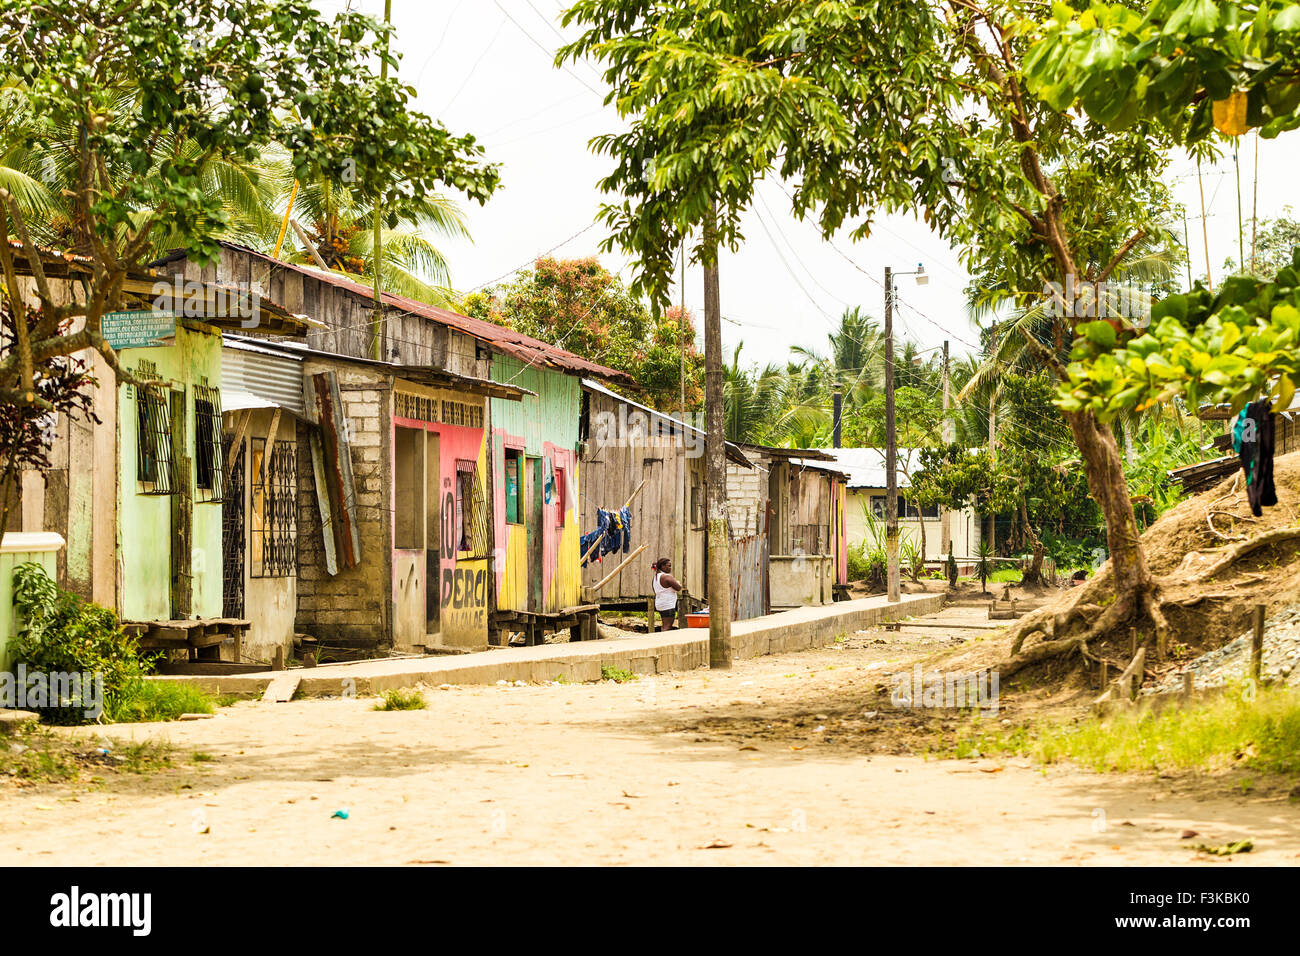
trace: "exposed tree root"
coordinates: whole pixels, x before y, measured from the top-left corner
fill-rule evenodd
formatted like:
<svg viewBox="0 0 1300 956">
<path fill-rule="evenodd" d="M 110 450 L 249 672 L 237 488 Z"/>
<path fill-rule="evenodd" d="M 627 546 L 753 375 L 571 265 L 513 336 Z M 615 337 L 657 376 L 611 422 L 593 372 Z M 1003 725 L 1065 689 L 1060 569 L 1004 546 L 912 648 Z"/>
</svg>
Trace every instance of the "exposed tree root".
<svg viewBox="0 0 1300 956">
<path fill-rule="evenodd" d="M 1191 581 L 1201 581 L 1213 577 L 1236 561 L 1262 548 L 1288 541 L 1300 539 L 1300 528 L 1281 528 L 1266 532 L 1238 543 L 1225 550 L 1222 556 L 1212 564 L 1194 575 Z"/>
<path fill-rule="evenodd" d="M 1099 660 L 1088 649 L 1088 643 L 1102 637 L 1123 625 L 1147 621 L 1153 626 L 1157 639 L 1172 632 L 1166 611 L 1170 607 L 1187 607 L 1201 602 L 1205 596 L 1184 600 L 1167 600 L 1161 597 L 1162 588 L 1156 580 L 1136 594 L 1121 598 L 1106 606 L 1096 603 L 1098 597 L 1112 590 L 1110 577 L 1104 571 L 1073 595 L 1064 608 L 1041 607 L 1020 620 L 1011 631 L 1012 642 L 1009 657 L 997 666 L 1000 676 L 1005 679 L 1034 664 L 1078 651 L 1085 660 Z M 1204 581 L 1217 575 L 1237 561 L 1263 548 L 1300 539 L 1300 528 L 1292 527 L 1273 530 L 1239 542 L 1226 549 L 1212 564 L 1189 578 L 1179 578 L 1179 583 Z M 1076 633 L 1065 633 L 1073 629 L 1076 619 L 1084 621 L 1084 627 Z M 1030 645 L 1030 638 L 1042 638 Z"/>
<path fill-rule="evenodd" d="M 1087 650 L 1088 642 L 1110 631 L 1129 617 L 1129 610 L 1119 601 L 1105 609 L 1093 624 L 1080 634 L 1070 637 L 1044 641 L 1016 654 L 999 664 L 997 669 L 1001 680 L 1005 680 L 1028 666 L 1078 650 L 1087 658 L 1093 657 Z"/>
</svg>

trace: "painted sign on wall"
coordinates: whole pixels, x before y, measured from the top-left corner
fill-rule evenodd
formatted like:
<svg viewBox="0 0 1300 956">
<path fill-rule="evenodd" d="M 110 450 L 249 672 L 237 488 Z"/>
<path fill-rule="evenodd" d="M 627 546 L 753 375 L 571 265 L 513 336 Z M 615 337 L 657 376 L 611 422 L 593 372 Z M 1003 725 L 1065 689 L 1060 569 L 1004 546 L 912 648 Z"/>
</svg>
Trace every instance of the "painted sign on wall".
<svg viewBox="0 0 1300 956">
<path fill-rule="evenodd" d="M 174 313 L 149 310 L 107 312 L 101 319 L 101 332 L 107 343 L 115 349 L 150 347 L 162 344 L 163 340 L 175 335 L 176 321 Z"/>
</svg>

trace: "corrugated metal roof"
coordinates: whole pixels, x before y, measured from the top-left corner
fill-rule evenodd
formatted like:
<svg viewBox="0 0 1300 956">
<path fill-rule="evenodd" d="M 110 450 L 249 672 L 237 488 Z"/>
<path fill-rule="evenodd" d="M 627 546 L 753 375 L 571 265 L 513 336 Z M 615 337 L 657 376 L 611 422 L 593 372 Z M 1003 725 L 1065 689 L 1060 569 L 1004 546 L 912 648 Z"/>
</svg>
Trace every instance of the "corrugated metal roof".
<svg viewBox="0 0 1300 956">
<path fill-rule="evenodd" d="M 885 448 L 833 448 L 820 450 L 833 459 L 838 469 L 848 475 L 847 487 L 852 488 L 886 488 L 887 476 L 885 466 Z M 898 467 L 896 473 L 898 487 L 903 488 L 910 486 L 906 474 L 915 465 L 919 465 L 919 449 L 898 448 Z"/>
<path fill-rule="evenodd" d="M 485 343 L 503 354 L 514 356 L 527 364 L 560 369 L 564 371 L 632 385 L 637 384 L 631 375 L 590 361 L 576 354 L 507 328 L 384 291 L 382 300 L 387 306 L 415 315 L 454 329 Z M 278 268 L 290 270 L 321 281 L 370 301 L 374 299 L 374 288 L 341 274 L 299 264 L 284 262 L 239 244 L 223 242 L 223 246 L 251 256 Z M 159 266 L 185 258 L 183 250 L 174 250 L 152 265 Z"/>
<path fill-rule="evenodd" d="M 702 436 L 706 434 L 705 430 L 697 428 L 673 416 L 666 414 L 627 398 L 592 380 L 584 379 L 582 383 L 583 388 L 606 395 L 646 413 L 652 420 L 656 418 L 677 428 Z M 727 441 L 724 446 L 727 458 L 737 464 L 750 468 L 755 467 L 736 442 Z"/>
<path fill-rule="evenodd" d="M 302 373 L 302 357 L 277 353 L 272 350 L 224 337 L 222 352 L 222 391 L 244 392 L 268 400 L 300 416 L 305 414 Z M 234 408 L 233 404 L 223 401 L 223 407 Z"/>
<path fill-rule="evenodd" d="M 477 394 L 515 401 L 536 393 L 528 389 L 471 376 L 467 376 L 427 366 L 411 366 L 331 352 L 314 348 L 302 342 L 283 340 L 268 342 L 255 342 L 227 333 L 223 338 L 223 343 L 245 352 L 287 357 L 299 362 L 307 358 L 315 357 L 379 368 L 396 377 L 434 386 L 457 388 Z"/>
</svg>

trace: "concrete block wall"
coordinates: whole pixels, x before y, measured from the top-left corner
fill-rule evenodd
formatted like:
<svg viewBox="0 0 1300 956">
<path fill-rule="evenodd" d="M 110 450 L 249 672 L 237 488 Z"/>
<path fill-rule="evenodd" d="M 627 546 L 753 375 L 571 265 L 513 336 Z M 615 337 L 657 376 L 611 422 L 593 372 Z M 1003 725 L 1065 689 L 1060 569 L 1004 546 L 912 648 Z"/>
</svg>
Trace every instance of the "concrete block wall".
<svg viewBox="0 0 1300 956">
<path fill-rule="evenodd" d="M 727 463 L 727 504 L 733 536 L 755 535 L 759 529 L 765 498 L 763 490 L 766 486 L 765 473 L 755 468 L 745 468 L 731 462 Z"/>
<path fill-rule="evenodd" d="M 357 378 L 339 371 L 339 386 L 348 428 L 355 485 L 361 564 L 331 576 L 327 569 L 307 425 L 299 424 L 298 457 L 298 630 L 320 639 L 371 640 L 383 645 L 391 642 L 390 515 L 387 509 L 390 453 L 391 391 L 387 384 Z"/>
</svg>

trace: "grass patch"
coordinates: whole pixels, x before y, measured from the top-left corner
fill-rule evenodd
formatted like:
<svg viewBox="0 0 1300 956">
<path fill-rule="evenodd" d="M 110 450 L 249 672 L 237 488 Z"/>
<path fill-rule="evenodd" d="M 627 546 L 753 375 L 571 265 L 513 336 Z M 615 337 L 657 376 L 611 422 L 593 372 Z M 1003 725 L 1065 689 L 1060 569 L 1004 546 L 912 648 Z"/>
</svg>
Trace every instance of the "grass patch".
<svg viewBox="0 0 1300 956">
<path fill-rule="evenodd" d="M 396 689 L 383 692 L 380 701 L 375 704 L 372 709 L 376 711 L 399 711 L 419 710 L 427 708 L 427 702 L 422 693 L 416 689 L 408 690 Z"/>
<path fill-rule="evenodd" d="M 601 670 L 601 680 L 611 680 L 617 683 L 623 683 L 638 680 L 637 675 L 630 671 L 611 665 L 602 665 Z"/>
<path fill-rule="evenodd" d="M 1251 700 L 1235 688 L 1208 702 L 1187 708 L 1170 707 L 1157 714 L 1121 713 L 1103 719 L 1092 717 L 1070 724 L 1050 724 L 987 734 L 974 733 L 943 753 L 946 757 L 1002 754 L 1027 756 L 1047 765 L 1067 760 L 1098 772 L 1118 772 L 1246 768 L 1272 774 L 1291 774 L 1300 771 L 1300 691 L 1291 688 L 1263 689 Z"/>
<path fill-rule="evenodd" d="M 37 726 L 14 734 L 0 736 L 0 783 L 11 781 L 24 785 L 65 782 L 79 782 L 88 777 L 94 782 L 103 778 L 96 775 L 106 771 L 142 774 L 156 772 L 173 767 L 171 746 L 167 743 L 150 741 L 122 744 L 109 741 L 95 743 L 57 733 L 47 727 Z"/>
<path fill-rule="evenodd" d="M 178 682 L 140 679 L 131 682 L 117 700 L 111 701 L 106 709 L 105 718 L 114 723 L 127 723 L 177 720 L 184 713 L 213 713 L 215 703 L 212 696 L 195 685 Z"/>
<path fill-rule="evenodd" d="M 1016 568 L 1003 567 L 996 570 L 989 576 L 988 581 L 991 583 L 1020 583 L 1023 577 L 1022 572 Z"/>
<path fill-rule="evenodd" d="M 191 760 L 197 763 L 208 762 L 212 762 L 216 759 L 212 754 L 199 751 L 197 751 L 192 754 Z"/>
<path fill-rule="evenodd" d="M 214 698 L 213 702 L 215 706 L 223 708 L 230 707 L 237 703 L 244 698 L 236 694 L 223 694 Z"/>
</svg>

